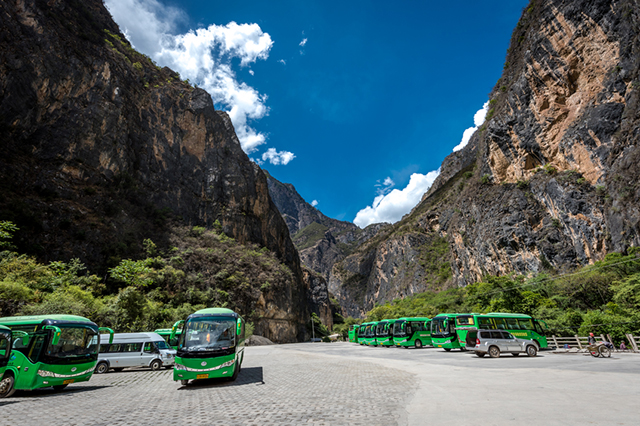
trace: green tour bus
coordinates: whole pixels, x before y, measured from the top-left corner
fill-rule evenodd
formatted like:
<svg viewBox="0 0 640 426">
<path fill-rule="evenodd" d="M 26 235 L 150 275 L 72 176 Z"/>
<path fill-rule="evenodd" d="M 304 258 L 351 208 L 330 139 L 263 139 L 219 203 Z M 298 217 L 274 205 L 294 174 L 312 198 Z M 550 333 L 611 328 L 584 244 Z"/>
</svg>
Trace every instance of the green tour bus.
<svg viewBox="0 0 640 426">
<path fill-rule="evenodd" d="M 359 343 L 358 342 L 358 333 L 360 326 L 361 325 L 355 324 L 354 324 L 349 327 L 348 334 L 349 342 Z"/>
<path fill-rule="evenodd" d="M 460 316 L 468 316 L 474 314 L 460 314 L 443 313 L 439 314 L 431 320 L 431 330 L 432 346 L 438 348 L 442 348 L 446 351 L 450 351 L 452 349 L 459 349 L 462 351 L 466 351 L 464 340 L 460 340 L 456 332 L 456 319 Z"/>
<path fill-rule="evenodd" d="M 367 322 L 361 324 L 358 330 L 358 335 L 357 333 L 358 338 L 357 341 L 360 345 L 364 345 L 367 343 L 365 342 L 366 338 L 367 327 L 371 324 Z"/>
<path fill-rule="evenodd" d="M 46 387 L 52 387 L 56 390 L 61 390 L 71 383 L 87 381 L 91 378 L 97 363 L 99 347 L 99 334 L 101 330 L 108 331 L 113 338 L 113 330 L 99 327 L 87 318 L 74 315 L 38 315 L 34 316 L 20 316 L 0 318 L 0 324 L 10 329 L 15 338 L 16 332 L 25 332 L 24 336 L 13 340 L 12 351 L 3 377 L 11 375 L 14 379 L 13 388 L 19 390 L 31 390 Z"/>
<path fill-rule="evenodd" d="M 177 350 L 179 341 L 181 334 L 181 330 L 177 330 L 174 339 L 171 338 L 172 328 L 166 329 L 157 329 L 153 331 L 160 335 L 172 349 Z"/>
<path fill-rule="evenodd" d="M 22 344 L 28 344 L 28 336 L 26 333 L 17 331 L 13 332 L 7 327 L 0 325 L 0 398 L 11 396 L 15 392 L 14 383 L 16 378 L 20 371 L 15 368 L 8 369 L 8 365 L 10 358 L 12 355 L 12 349 L 11 349 L 13 338 L 18 337 L 26 337 Z"/>
<path fill-rule="evenodd" d="M 244 355 L 245 333 L 245 323 L 242 317 L 230 309 L 222 308 L 209 308 L 196 311 L 185 319 L 175 323 L 172 329 L 171 339 L 175 338 L 180 326 L 182 331 L 178 346 L 173 373 L 173 379 L 185 385 L 191 380 L 215 378 L 228 378 L 235 381 L 240 370 Z"/>
<path fill-rule="evenodd" d="M 420 348 L 426 345 L 431 345 L 431 340 L 430 319 L 427 317 L 404 317 L 396 320 L 393 326 L 393 343 L 397 346 L 407 348 L 413 346 L 416 348 Z"/>
<path fill-rule="evenodd" d="M 376 337 L 376 329 L 378 322 L 376 321 L 372 321 L 374 322 L 369 322 L 366 328 L 365 333 L 365 345 L 370 346 L 377 346 Z"/>
<path fill-rule="evenodd" d="M 458 338 L 461 344 L 465 344 L 467 332 L 471 329 L 484 329 L 507 330 L 517 338 L 533 340 L 537 343 L 539 349 L 543 349 L 548 347 L 548 343 L 542 327 L 540 323 L 545 323 L 525 314 L 495 312 L 486 314 L 467 314 L 459 315 L 456 319 L 456 327 Z"/>
<path fill-rule="evenodd" d="M 377 323 L 376 330 L 376 341 L 378 346 L 385 347 L 390 347 L 394 346 L 393 333 L 393 325 L 398 320 L 394 319 L 385 319 Z"/>
</svg>

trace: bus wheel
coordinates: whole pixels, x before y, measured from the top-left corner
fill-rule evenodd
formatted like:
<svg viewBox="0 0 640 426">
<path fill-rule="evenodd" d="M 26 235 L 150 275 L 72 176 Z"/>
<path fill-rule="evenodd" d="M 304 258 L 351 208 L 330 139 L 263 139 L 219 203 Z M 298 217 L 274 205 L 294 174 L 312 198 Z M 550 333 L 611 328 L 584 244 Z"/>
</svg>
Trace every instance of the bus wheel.
<svg viewBox="0 0 640 426">
<path fill-rule="evenodd" d="M 15 391 L 14 384 L 15 380 L 12 374 L 7 374 L 0 382 L 0 398 L 5 398 L 11 396 Z"/>
<path fill-rule="evenodd" d="M 229 381 L 235 381 L 237 378 L 239 372 L 238 363 L 239 362 L 236 362 L 233 374 L 229 379 Z"/>
<path fill-rule="evenodd" d="M 490 357 L 494 358 L 498 358 L 500 356 L 500 352 L 499 348 L 495 346 L 491 346 L 489 349 L 488 354 L 489 352 Z"/>
<path fill-rule="evenodd" d="M 181 385 L 186 386 L 189 382 L 189 380 L 180 380 L 181 384 Z"/>
<path fill-rule="evenodd" d="M 151 370 L 156 371 L 160 370 L 160 369 L 162 366 L 162 362 L 159 360 L 154 360 L 150 365 Z"/>
<path fill-rule="evenodd" d="M 105 362 L 99 362 L 95 369 L 95 373 L 98 374 L 103 374 L 108 372 L 109 368 L 108 364 Z"/>
<path fill-rule="evenodd" d="M 55 391 L 60 391 L 64 389 L 69 385 L 66 384 L 62 384 L 64 385 L 58 385 L 52 386 Z"/>
<path fill-rule="evenodd" d="M 422 348 L 423 345 L 422 344 L 421 340 L 417 339 L 415 342 L 415 348 L 418 349 Z"/>
<path fill-rule="evenodd" d="M 452 348 L 442 348 L 446 351 L 449 352 L 451 349 Z"/>
</svg>

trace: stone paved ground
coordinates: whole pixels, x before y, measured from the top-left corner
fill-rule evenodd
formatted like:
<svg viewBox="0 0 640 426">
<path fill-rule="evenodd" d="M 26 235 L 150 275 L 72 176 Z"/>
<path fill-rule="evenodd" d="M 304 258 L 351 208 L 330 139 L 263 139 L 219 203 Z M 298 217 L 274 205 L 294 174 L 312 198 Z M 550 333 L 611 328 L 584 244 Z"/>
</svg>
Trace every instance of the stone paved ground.
<svg viewBox="0 0 640 426">
<path fill-rule="evenodd" d="M 30 392 L 17 392 L 13 397 L 0 401 L 0 425 L 15 426 L 46 425 L 189 425 L 270 425 L 274 424 L 353 425 L 390 425 L 407 423 L 405 407 L 417 388 L 417 380 L 410 373 L 359 360 L 355 357 L 333 357 L 296 351 L 293 347 L 298 345 L 247 348 L 243 369 L 234 383 L 212 380 L 184 387 L 173 381 L 171 370 L 155 372 L 141 370 L 95 375 L 89 382 L 70 385 L 65 391 L 59 392 L 48 389 Z"/>
</svg>

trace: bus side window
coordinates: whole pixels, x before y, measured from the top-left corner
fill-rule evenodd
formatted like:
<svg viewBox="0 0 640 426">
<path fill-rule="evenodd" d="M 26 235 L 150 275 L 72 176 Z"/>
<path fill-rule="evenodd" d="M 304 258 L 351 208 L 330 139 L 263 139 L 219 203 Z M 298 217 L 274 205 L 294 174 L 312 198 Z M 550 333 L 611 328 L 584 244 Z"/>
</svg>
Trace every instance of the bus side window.
<svg viewBox="0 0 640 426">
<path fill-rule="evenodd" d="M 109 350 L 111 345 L 107 343 L 108 344 L 101 344 L 100 347 L 99 353 L 106 353 L 110 352 Z"/>
<path fill-rule="evenodd" d="M 518 323 L 517 319 L 513 318 L 509 318 L 505 319 L 507 325 L 507 329 L 510 330 L 516 330 L 520 329 Z"/>
<path fill-rule="evenodd" d="M 496 326 L 496 329 L 502 330 L 506 330 L 507 328 L 505 321 L 503 318 L 492 318 Z"/>
<path fill-rule="evenodd" d="M 531 319 L 519 319 L 518 321 L 521 328 L 521 329 L 526 330 L 532 330 L 534 329 L 533 326 Z"/>
<path fill-rule="evenodd" d="M 37 360 L 42 349 L 44 345 L 44 342 L 45 336 L 41 335 L 37 335 L 32 345 L 28 355 L 29 360 L 34 363 L 38 361 Z"/>
<path fill-rule="evenodd" d="M 479 328 L 484 329 L 495 329 L 495 326 L 494 326 L 492 321 L 491 318 L 479 318 L 478 324 L 479 322 Z"/>
</svg>

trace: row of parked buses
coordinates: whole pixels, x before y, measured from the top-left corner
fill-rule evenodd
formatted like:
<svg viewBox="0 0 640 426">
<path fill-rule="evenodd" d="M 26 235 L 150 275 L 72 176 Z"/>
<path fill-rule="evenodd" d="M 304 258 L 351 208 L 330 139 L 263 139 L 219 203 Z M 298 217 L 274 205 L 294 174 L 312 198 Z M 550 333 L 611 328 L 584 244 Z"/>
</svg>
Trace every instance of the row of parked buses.
<svg viewBox="0 0 640 426">
<path fill-rule="evenodd" d="M 547 348 L 548 344 L 541 325 L 543 322 L 524 314 L 502 313 L 475 314 L 471 313 L 456 314 L 442 313 L 431 319 L 424 317 L 417 317 L 393 319 L 387 319 L 350 326 L 349 332 L 349 341 L 363 345 L 387 347 L 395 346 L 420 348 L 428 345 L 448 351 L 455 349 L 465 350 L 467 334 L 470 330 L 503 330 L 507 331 L 517 338 L 535 341 L 539 349 Z"/>
<path fill-rule="evenodd" d="M 209 308 L 200 310 L 175 323 L 171 329 L 158 331 L 163 333 L 169 345 L 163 339 L 160 333 L 128 333 L 116 334 L 112 329 L 100 327 L 89 319 L 73 315 L 54 315 L 20 316 L 0 318 L 0 398 L 10 396 L 17 390 L 32 390 L 49 386 L 59 391 L 72 383 L 88 381 L 94 372 L 102 373 L 127 367 L 146 366 L 156 369 L 173 366 L 173 379 L 185 385 L 191 380 L 226 377 L 234 381 L 240 370 L 244 355 L 245 323 L 242 317 L 233 311 L 225 308 Z"/>
</svg>

